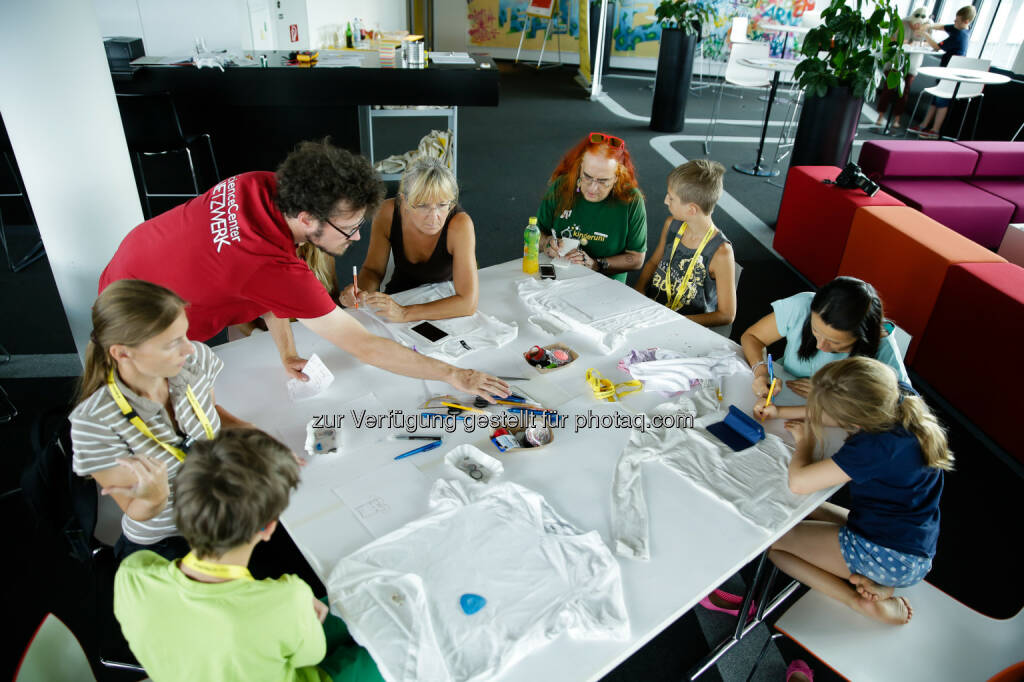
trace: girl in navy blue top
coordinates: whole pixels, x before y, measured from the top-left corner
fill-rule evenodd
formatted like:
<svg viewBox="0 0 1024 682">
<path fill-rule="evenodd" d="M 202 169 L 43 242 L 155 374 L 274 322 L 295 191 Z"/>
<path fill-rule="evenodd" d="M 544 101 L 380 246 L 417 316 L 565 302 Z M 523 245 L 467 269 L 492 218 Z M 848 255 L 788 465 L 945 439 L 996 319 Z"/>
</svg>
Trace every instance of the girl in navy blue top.
<svg viewBox="0 0 1024 682">
<path fill-rule="evenodd" d="M 872 358 L 857 356 L 831 363 L 813 374 L 806 421 L 787 421 L 786 426 L 798 443 L 789 467 L 789 486 L 794 493 L 806 494 L 848 482 L 850 486 L 851 510 L 826 502 L 774 544 L 769 556 L 787 574 L 872 618 L 895 625 L 909 622 L 913 611 L 905 597 L 894 595 L 894 589 L 918 584 L 930 569 L 939 531 L 939 500 L 943 485 L 943 472 L 953 467 L 945 433 L 924 401 L 908 384 L 899 383 L 889 367 Z M 838 426 L 851 434 L 833 457 L 812 461 L 825 426 Z"/>
</svg>

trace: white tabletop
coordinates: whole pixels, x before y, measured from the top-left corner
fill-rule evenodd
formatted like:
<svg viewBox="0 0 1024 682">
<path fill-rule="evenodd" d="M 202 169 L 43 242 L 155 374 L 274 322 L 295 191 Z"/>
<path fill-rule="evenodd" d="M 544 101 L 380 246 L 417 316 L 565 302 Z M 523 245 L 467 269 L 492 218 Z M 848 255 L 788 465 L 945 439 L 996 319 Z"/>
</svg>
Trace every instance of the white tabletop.
<svg viewBox="0 0 1024 682">
<path fill-rule="evenodd" d="M 810 496 L 776 533 L 767 532 L 682 477 L 653 466 L 643 482 L 650 513 L 650 562 L 619 558 L 632 635 L 625 641 L 576 641 L 564 634 L 513 666 L 501 680 L 597 680 L 619 664 L 762 551 L 827 497 L 829 490 Z M 257 424 L 298 452 L 303 452 L 304 425 L 313 415 L 342 413 L 351 408 L 415 410 L 429 396 L 452 391 L 447 385 L 397 376 L 363 364 L 295 323 L 296 346 L 305 358 L 315 351 L 337 378 L 322 396 L 299 403 L 289 402 L 285 387 L 286 377 L 268 333 L 216 347 L 225 367 L 217 382 L 217 401 L 242 418 Z M 675 321 L 631 333 L 625 346 L 605 357 L 583 337 L 570 332 L 556 338 L 581 353 L 579 360 L 562 370 L 542 375 L 524 362 L 521 353 L 533 345 L 557 340 L 527 322 L 530 314 L 516 294 L 515 282 L 523 277 L 519 260 L 480 270 L 480 309 L 506 322 L 518 322 L 519 336 L 505 348 L 472 352 L 459 365 L 530 379 L 512 384 L 568 417 L 570 428 L 577 413 L 646 412 L 666 399 L 657 393 L 635 393 L 614 404 L 596 401 L 584 379 L 586 369 L 595 368 L 617 383 L 629 378 L 615 367 L 630 348 L 660 347 L 701 356 L 718 347 L 739 350 L 736 344 L 680 316 Z M 543 451 L 497 454 L 486 432 L 446 434 L 443 447 L 408 459 L 430 478 L 445 476 L 443 456 L 459 443 L 473 443 L 504 463 L 503 480 L 516 482 L 542 494 L 560 514 L 582 530 L 597 530 L 610 547 L 610 491 L 615 465 L 631 434 L 627 429 L 585 430 L 577 434 L 567 427 Z M 303 469 L 301 482 L 281 520 L 319 577 L 326 578 L 337 561 L 373 539 L 332 489 L 369 471 L 391 464 L 393 456 L 411 447 L 410 441 L 388 441 L 383 430 L 379 441 L 312 459 Z M 723 381 L 725 400 L 749 412 L 753 404 L 750 373 L 740 373 Z M 558 278 L 602 276 L 576 265 L 558 269 Z M 766 430 L 792 442 L 777 419 L 766 424 Z M 800 404 L 800 400 L 784 389 L 779 404 Z M 621 296 L 648 300 L 622 285 Z"/>
<path fill-rule="evenodd" d="M 808 33 L 812 27 L 800 25 L 788 25 L 769 23 L 758 23 L 757 28 L 765 32 L 786 32 L 794 34 L 801 35 Z"/>
<path fill-rule="evenodd" d="M 803 60 L 799 59 L 763 58 L 743 58 L 739 60 L 743 65 L 750 67 L 763 70 L 785 72 L 792 72 Z"/>
<path fill-rule="evenodd" d="M 936 50 L 925 44 L 905 44 L 903 47 L 903 51 L 908 54 L 942 54 L 941 51 Z"/>
<path fill-rule="evenodd" d="M 950 81 L 976 83 L 990 85 L 1005 84 L 1011 80 L 1008 76 L 987 71 L 958 68 L 928 66 L 919 68 L 919 74 Z"/>
</svg>

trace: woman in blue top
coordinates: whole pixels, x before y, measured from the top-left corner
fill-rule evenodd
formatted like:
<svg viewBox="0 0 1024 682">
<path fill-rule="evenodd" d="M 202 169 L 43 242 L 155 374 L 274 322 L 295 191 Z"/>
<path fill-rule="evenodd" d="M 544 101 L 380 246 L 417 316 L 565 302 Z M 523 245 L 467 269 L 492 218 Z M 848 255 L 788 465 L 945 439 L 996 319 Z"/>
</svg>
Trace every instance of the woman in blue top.
<svg viewBox="0 0 1024 682">
<path fill-rule="evenodd" d="M 805 292 L 772 303 L 773 312 L 752 325 L 740 338 L 744 354 L 754 373 L 753 392 L 762 400 L 767 397 L 770 383 L 768 366 L 762 360 L 766 348 L 780 339 L 787 339 L 782 361 L 783 368 L 796 379 L 787 382 L 787 386 L 799 396 L 806 397 L 810 387 L 809 377 L 825 365 L 850 356 L 864 356 L 876 358 L 892 368 L 898 379 L 910 383 L 892 333 L 895 327 L 884 318 L 883 305 L 875 289 L 868 283 L 853 277 L 838 277 L 821 288 L 817 293 Z M 759 418 L 803 419 L 805 415 L 805 406 L 782 407 L 757 405 L 756 411 Z M 775 392 L 782 388 L 777 382 Z"/>
<path fill-rule="evenodd" d="M 785 424 L 798 443 L 789 466 L 789 487 L 795 494 L 806 494 L 850 482 L 850 510 L 826 502 L 774 544 L 768 556 L 784 573 L 870 617 L 889 624 L 907 624 L 913 611 L 905 597 L 893 597 L 894 589 L 919 583 L 930 569 L 939 531 L 939 501 L 943 486 L 943 473 L 952 469 L 953 460 L 944 431 L 921 397 L 877 360 L 855 357 L 835 362 L 814 373 L 806 422 L 793 420 Z M 842 447 L 830 458 L 812 461 L 818 443 L 823 443 L 824 426 L 836 426 L 850 433 Z"/>
</svg>

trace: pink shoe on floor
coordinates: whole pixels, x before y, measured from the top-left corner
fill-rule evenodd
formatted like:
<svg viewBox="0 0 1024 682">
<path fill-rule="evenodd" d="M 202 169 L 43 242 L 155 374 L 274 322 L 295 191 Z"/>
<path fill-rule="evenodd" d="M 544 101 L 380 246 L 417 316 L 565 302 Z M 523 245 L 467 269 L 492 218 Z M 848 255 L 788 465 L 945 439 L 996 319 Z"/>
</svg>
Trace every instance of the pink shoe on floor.
<svg viewBox="0 0 1024 682">
<path fill-rule="evenodd" d="M 699 602 L 700 605 L 710 610 L 726 613 L 737 617 L 744 598 L 724 591 L 716 588 L 713 593 L 720 601 L 730 604 L 733 608 L 727 608 L 716 605 L 711 600 L 711 595 L 708 595 Z M 748 619 L 754 616 L 757 609 L 756 603 L 751 602 L 748 614 Z"/>
<path fill-rule="evenodd" d="M 791 661 L 786 672 L 786 682 L 789 682 L 792 676 L 797 673 L 804 674 L 809 682 L 813 682 L 814 676 L 812 670 L 805 661 L 798 659 Z"/>
</svg>

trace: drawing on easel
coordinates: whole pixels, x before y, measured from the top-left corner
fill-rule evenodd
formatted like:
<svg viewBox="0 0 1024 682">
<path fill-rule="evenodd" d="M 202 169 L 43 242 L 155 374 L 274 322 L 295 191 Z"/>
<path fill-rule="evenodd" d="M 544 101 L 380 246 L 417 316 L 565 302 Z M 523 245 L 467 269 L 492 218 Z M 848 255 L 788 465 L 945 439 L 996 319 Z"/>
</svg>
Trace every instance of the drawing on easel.
<svg viewBox="0 0 1024 682">
<path fill-rule="evenodd" d="M 526 10 L 526 14 L 530 16 L 535 16 L 545 18 L 549 18 L 551 17 L 555 0 L 531 0 L 529 5 Z"/>
</svg>

